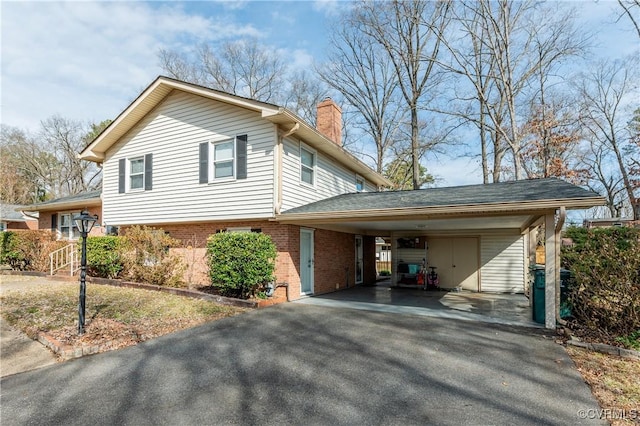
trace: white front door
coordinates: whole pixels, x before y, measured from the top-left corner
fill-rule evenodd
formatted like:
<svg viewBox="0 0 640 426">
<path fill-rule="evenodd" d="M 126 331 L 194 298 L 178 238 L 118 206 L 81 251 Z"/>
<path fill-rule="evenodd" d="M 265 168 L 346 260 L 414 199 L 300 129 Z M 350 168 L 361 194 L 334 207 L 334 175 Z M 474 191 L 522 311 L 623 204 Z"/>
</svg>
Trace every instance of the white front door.
<svg viewBox="0 0 640 426">
<path fill-rule="evenodd" d="M 314 280 L 314 237 L 313 230 L 301 229 L 300 232 L 300 268 L 301 294 L 304 295 L 313 294 Z"/>
<path fill-rule="evenodd" d="M 363 240 L 362 236 L 356 236 L 355 239 L 355 273 L 356 271 L 355 280 L 355 284 L 363 284 L 363 271 L 364 267 L 363 256 Z"/>
</svg>

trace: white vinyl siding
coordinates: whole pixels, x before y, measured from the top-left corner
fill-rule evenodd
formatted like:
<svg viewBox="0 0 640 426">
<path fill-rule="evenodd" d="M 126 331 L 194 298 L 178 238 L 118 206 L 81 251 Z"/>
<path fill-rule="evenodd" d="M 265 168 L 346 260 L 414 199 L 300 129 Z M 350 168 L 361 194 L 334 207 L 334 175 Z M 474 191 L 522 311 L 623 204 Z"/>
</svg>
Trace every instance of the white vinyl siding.
<svg viewBox="0 0 640 426">
<path fill-rule="evenodd" d="M 523 292 L 525 281 L 525 240 L 523 236 L 519 234 L 517 235 L 482 235 L 481 240 L 481 290 L 491 292 Z"/>
<path fill-rule="evenodd" d="M 300 148 L 301 144 L 298 140 L 287 139 L 283 140 L 283 156 L 282 160 L 283 174 L 283 211 L 299 206 L 323 199 L 342 194 L 355 192 L 355 172 L 347 168 L 320 151 L 316 151 L 314 176 L 315 180 L 314 188 L 302 182 L 300 177 L 301 169 Z M 365 189 L 370 190 L 369 184 L 365 181 Z"/>
<path fill-rule="evenodd" d="M 181 92 L 173 92 L 123 137 L 107 154 L 103 171 L 103 222 L 111 225 L 177 223 L 175 222 L 267 218 L 273 216 L 273 156 L 275 140 L 275 126 L 261 118 L 259 113 Z M 247 135 L 247 178 L 210 184 L 199 184 L 199 145 L 204 142 L 222 142 L 234 139 L 239 135 Z M 139 157 L 153 151 L 153 190 L 118 194 L 118 159 Z"/>
</svg>

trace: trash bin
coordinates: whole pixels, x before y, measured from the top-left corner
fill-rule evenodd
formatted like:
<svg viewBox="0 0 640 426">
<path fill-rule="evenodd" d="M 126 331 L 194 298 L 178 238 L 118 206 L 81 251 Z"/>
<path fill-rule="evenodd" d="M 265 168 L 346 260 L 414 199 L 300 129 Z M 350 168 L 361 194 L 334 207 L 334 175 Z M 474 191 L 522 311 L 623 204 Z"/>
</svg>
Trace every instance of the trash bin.
<svg viewBox="0 0 640 426">
<path fill-rule="evenodd" d="M 545 307 L 545 284 L 546 278 L 544 265 L 536 265 L 531 268 L 533 274 L 532 309 L 532 318 L 536 323 L 544 324 L 546 312 Z M 565 269 L 561 269 L 560 274 L 560 318 L 566 318 L 571 316 L 571 310 L 568 301 L 568 293 L 570 286 L 571 276 L 571 272 Z"/>
<path fill-rule="evenodd" d="M 571 285 L 571 271 L 565 269 L 561 269 L 560 276 L 560 317 L 564 319 L 570 317 L 572 313 L 570 305 L 568 301 L 568 295 Z"/>
<path fill-rule="evenodd" d="M 536 265 L 533 269 L 534 278 L 533 282 L 532 301 L 532 318 L 536 323 L 545 324 L 545 270 L 544 265 Z"/>
</svg>

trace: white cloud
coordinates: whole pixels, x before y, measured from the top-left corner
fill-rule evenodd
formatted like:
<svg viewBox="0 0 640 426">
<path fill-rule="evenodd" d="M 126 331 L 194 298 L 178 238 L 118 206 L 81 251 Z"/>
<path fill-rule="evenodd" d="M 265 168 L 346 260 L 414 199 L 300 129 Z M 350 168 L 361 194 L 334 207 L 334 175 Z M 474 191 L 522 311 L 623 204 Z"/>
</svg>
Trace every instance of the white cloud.
<svg viewBox="0 0 640 426">
<path fill-rule="evenodd" d="M 137 95 L 139 90 L 149 84 L 161 71 L 158 65 L 157 52 L 160 48 L 187 48 L 201 41 L 246 35 L 256 36 L 260 33 L 251 25 L 239 25 L 228 19 L 219 20 L 187 13 L 180 5 L 168 3 L 114 2 L 27 2 L 23 3 L 2 3 L 2 123 L 34 129 L 40 121 L 56 113 L 69 118 L 94 121 L 113 118 Z"/>
<path fill-rule="evenodd" d="M 320 12 L 328 16 L 333 17 L 338 16 L 344 12 L 345 8 L 351 8 L 352 6 L 351 2 L 347 1 L 333 0 L 315 0 L 313 3 L 313 10 Z"/>
</svg>

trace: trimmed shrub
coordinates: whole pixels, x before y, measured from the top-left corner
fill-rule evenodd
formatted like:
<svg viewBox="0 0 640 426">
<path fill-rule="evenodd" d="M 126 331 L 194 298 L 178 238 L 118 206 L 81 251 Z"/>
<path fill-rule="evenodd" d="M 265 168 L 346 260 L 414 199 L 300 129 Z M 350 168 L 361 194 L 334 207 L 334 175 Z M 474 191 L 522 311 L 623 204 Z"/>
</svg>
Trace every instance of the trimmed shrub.
<svg viewBox="0 0 640 426">
<path fill-rule="evenodd" d="M 277 254 L 277 250 L 270 236 L 260 233 L 219 233 L 210 236 L 207 243 L 207 254 L 211 283 L 222 295 L 232 297 L 247 299 L 263 289 L 269 283 L 274 281 L 275 261 Z"/>
<path fill-rule="evenodd" d="M 50 264 L 49 253 L 70 243 L 63 241 L 56 241 L 55 236 L 52 232 L 43 230 L 25 230 L 17 232 L 4 232 L 2 236 L 2 250 L 0 262 L 9 264 L 13 269 L 27 271 L 37 271 L 44 272 L 49 271 Z"/>
<path fill-rule="evenodd" d="M 613 340 L 617 337 L 633 336 L 640 328 L 640 230 L 631 228 L 609 228 L 599 229 L 569 228 L 564 234 L 573 240 L 574 246 L 562 248 L 562 266 L 570 270 L 575 281 L 567 293 L 573 315 L 578 325 L 609 340 Z"/>
<path fill-rule="evenodd" d="M 91 237 L 87 238 L 87 273 L 92 276 L 113 279 L 118 278 L 124 268 L 122 256 L 121 243 L 120 237 L 114 236 L 107 236 Z"/>
<path fill-rule="evenodd" d="M 173 287 L 183 286 L 183 275 L 185 268 L 184 263 L 180 257 L 170 252 L 170 248 L 179 246 L 179 241 L 166 234 L 163 230 L 144 226 L 135 226 L 126 229 L 121 245 L 124 270 L 123 276 L 133 281 Z"/>
</svg>

